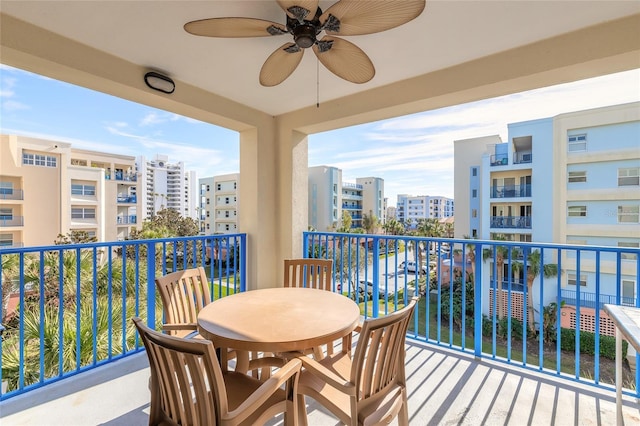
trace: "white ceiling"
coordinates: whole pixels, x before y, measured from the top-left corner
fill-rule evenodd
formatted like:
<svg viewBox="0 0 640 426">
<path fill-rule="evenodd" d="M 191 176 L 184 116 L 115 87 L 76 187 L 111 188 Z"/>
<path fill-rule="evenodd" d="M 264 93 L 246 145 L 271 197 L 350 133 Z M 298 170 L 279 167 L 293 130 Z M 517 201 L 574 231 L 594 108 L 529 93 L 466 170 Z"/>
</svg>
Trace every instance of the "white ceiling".
<svg viewBox="0 0 640 426">
<path fill-rule="evenodd" d="M 347 82 L 333 75 L 317 62 L 313 53 L 308 50 L 297 70 L 279 86 L 269 88 L 260 86 L 257 76 L 263 63 L 271 53 L 289 39 L 289 35 L 262 38 L 220 39 L 192 36 L 182 29 L 187 21 L 215 17 L 253 17 L 284 23 L 286 16 L 274 0 L 254 1 L 29 1 L 1 0 L 0 11 L 4 13 L 142 66 L 162 71 L 177 81 L 177 91 L 184 82 L 272 115 L 278 115 L 316 104 L 318 91 L 320 103 L 421 75 L 561 34 L 640 12 L 640 1 L 492 1 L 482 0 L 470 1 L 448 0 L 428 1 L 424 12 L 416 19 L 402 26 L 385 32 L 362 36 L 344 37 L 368 53 L 376 68 L 376 75 L 370 82 L 360 85 Z M 323 11 L 335 1 L 320 1 Z M 319 67 L 319 88 L 315 77 Z"/>
</svg>

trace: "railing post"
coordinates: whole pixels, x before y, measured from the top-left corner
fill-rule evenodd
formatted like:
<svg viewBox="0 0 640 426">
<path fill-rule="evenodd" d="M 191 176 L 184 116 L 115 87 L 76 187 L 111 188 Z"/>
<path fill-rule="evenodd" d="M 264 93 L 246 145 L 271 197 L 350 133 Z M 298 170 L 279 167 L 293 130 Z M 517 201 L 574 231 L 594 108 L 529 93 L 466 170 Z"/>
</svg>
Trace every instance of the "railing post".
<svg viewBox="0 0 640 426">
<path fill-rule="evenodd" d="M 482 322 L 483 318 L 482 313 L 483 302 L 482 275 L 483 274 L 482 267 L 483 264 L 482 259 L 482 245 L 476 243 L 475 248 L 475 258 L 474 260 L 475 264 L 474 287 L 474 355 L 478 360 L 482 355 Z"/>
<path fill-rule="evenodd" d="M 155 330 L 155 291 L 155 243 L 150 241 L 147 245 L 147 325 Z"/>
<path fill-rule="evenodd" d="M 374 285 L 372 289 L 372 314 L 374 318 L 379 318 L 379 284 L 380 280 L 379 261 L 379 244 L 377 239 L 373 236 L 373 277 L 372 281 Z M 367 238 L 365 239 L 367 246 L 369 239 Z M 386 293 L 388 293 L 388 289 L 386 285 L 385 286 Z M 405 293 L 406 291 L 406 285 L 405 287 Z"/>
<path fill-rule="evenodd" d="M 246 289 L 246 278 L 247 276 L 246 271 L 247 259 L 246 255 L 247 251 L 247 234 L 241 234 L 240 237 L 241 244 L 240 255 L 240 291 L 245 293 Z"/>
</svg>

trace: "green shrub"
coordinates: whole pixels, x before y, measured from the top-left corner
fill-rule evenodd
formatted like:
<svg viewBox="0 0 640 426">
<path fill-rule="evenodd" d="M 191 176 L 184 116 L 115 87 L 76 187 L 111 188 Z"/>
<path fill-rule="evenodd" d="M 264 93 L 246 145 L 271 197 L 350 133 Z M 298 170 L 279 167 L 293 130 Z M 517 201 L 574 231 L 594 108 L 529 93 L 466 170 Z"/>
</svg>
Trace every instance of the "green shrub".
<svg viewBox="0 0 640 426">
<path fill-rule="evenodd" d="M 580 353 L 595 355 L 595 334 L 587 331 L 580 331 Z M 614 360 L 615 360 L 615 337 L 600 335 L 600 356 Z M 575 351 L 575 344 L 576 330 L 574 329 L 561 328 L 561 349 L 568 351 Z M 623 358 L 627 356 L 628 342 L 622 340 L 622 354 Z"/>
<path fill-rule="evenodd" d="M 497 320 L 496 325 L 496 336 L 503 339 L 508 339 L 509 321 L 507 317 L 502 318 Z M 514 339 L 522 340 L 523 332 L 523 322 L 513 317 L 511 319 L 511 338 Z M 487 337 L 492 337 L 493 329 L 492 319 L 485 315 L 483 315 L 482 334 Z"/>
</svg>

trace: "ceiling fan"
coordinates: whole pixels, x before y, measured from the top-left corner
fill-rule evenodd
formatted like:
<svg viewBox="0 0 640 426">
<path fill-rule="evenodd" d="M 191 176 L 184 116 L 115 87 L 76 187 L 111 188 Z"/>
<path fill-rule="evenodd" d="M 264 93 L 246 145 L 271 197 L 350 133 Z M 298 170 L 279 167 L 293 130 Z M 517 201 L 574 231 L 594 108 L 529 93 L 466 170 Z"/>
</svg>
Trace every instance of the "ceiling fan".
<svg viewBox="0 0 640 426">
<path fill-rule="evenodd" d="M 365 83 L 371 80 L 375 74 L 375 69 L 367 54 L 354 44 L 334 35 L 345 36 L 362 35 L 385 31 L 408 22 L 420 15 L 425 6 L 425 0 L 341 0 L 335 3 L 324 12 L 320 9 L 318 0 L 277 0 L 278 5 L 286 12 L 286 25 L 262 19 L 238 17 L 226 17 L 197 20 L 185 24 L 184 28 L 188 33 L 200 36 L 228 38 L 274 36 L 289 34 L 293 35 L 293 42 L 288 42 L 282 45 L 267 58 L 260 72 L 260 84 L 268 87 L 278 85 L 291 75 L 301 61 L 305 49 L 311 47 L 320 62 L 330 71 L 339 77 L 354 83 Z M 325 35 L 320 39 L 316 38 L 324 31 Z"/>
</svg>

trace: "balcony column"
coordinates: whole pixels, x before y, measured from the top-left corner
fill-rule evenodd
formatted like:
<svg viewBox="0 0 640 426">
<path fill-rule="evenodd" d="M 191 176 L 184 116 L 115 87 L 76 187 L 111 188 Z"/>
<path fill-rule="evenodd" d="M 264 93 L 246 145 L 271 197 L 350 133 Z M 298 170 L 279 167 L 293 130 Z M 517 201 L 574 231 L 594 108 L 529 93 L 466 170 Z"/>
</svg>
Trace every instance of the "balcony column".
<svg viewBox="0 0 640 426">
<path fill-rule="evenodd" d="M 283 262 L 285 258 L 298 257 L 302 256 L 302 232 L 307 229 L 308 206 L 307 201 L 308 180 L 307 135 L 282 125 L 277 119 L 262 120 L 257 127 L 240 131 L 240 178 L 238 208 L 239 231 L 247 234 L 247 289 L 275 287 L 280 286 L 283 281 Z"/>
<path fill-rule="evenodd" d="M 276 141 L 273 123 L 268 120 L 263 120 L 261 124 L 246 130 L 240 131 L 240 142 L 239 146 L 240 158 L 240 180 L 238 202 L 238 217 L 239 231 L 247 234 L 247 247 L 246 284 L 248 290 L 270 287 L 274 287 L 276 283 L 276 272 L 278 231 L 276 222 L 277 178 Z"/>
</svg>

